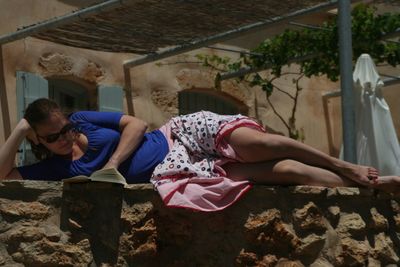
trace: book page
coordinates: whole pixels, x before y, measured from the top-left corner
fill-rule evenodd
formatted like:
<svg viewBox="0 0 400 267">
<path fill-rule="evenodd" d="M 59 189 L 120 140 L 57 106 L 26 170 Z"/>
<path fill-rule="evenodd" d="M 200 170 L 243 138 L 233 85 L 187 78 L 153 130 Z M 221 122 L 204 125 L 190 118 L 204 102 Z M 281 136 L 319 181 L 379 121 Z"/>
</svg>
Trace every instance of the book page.
<svg viewBox="0 0 400 267">
<path fill-rule="evenodd" d="M 77 176 L 61 180 L 64 182 L 69 183 L 71 183 L 90 182 L 91 181 L 99 182 L 116 183 L 120 184 L 125 185 L 127 184 L 125 178 L 114 168 L 110 168 L 108 169 L 103 169 L 93 172 L 90 177 L 82 175 Z"/>
<path fill-rule="evenodd" d="M 114 168 L 110 168 L 108 169 L 102 169 L 94 172 L 90 177 L 90 178 L 92 181 L 103 182 L 116 183 L 125 185 L 126 183 L 127 185 L 125 178 Z"/>
</svg>

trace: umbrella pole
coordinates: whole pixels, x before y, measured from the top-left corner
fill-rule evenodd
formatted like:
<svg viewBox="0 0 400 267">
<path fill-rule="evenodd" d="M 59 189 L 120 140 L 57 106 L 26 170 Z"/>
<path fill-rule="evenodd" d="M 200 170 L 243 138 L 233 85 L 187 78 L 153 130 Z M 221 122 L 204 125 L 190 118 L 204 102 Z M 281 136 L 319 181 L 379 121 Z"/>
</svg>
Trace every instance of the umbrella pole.
<svg viewBox="0 0 400 267">
<path fill-rule="evenodd" d="M 339 44 L 340 66 L 340 75 L 342 102 L 342 125 L 343 137 L 344 159 L 349 162 L 357 163 L 356 144 L 355 117 L 354 102 L 353 83 L 352 74 L 353 70 L 352 65 L 352 43 L 351 20 L 351 4 L 349 0 L 339 0 L 339 14 L 338 18 Z"/>
</svg>

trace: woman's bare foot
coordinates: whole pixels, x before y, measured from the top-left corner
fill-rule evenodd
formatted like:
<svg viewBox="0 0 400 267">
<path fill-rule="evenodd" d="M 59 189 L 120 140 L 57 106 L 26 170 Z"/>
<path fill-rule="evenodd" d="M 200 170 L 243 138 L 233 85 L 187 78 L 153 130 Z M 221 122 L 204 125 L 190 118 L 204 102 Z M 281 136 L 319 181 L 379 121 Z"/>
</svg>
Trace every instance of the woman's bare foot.
<svg viewBox="0 0 400 267">
<path fill-rule="evenodd" d="M 378 177 L 379 173 L 378 172 L 375 168 L 366 166 L 358 165 L 347 162 L 341 161 L 337 166 L 336 172 L 343 176 L 356 182 L 362 185 L 367 186 L 374 184 L 374 182 Z"/>
<path fill-rule="evenodd" d="M 389 193 L 400 193 L 400 176 L 379 176 L 375 181 L 373 185 L 373 188 L 376 188 Z"/>
</svg>

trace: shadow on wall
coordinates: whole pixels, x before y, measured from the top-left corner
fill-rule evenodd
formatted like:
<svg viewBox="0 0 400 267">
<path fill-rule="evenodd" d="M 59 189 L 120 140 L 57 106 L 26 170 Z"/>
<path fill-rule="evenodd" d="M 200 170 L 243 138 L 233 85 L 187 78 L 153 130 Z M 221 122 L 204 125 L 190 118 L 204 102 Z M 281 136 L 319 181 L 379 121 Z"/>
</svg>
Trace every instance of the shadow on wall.
<svg viewBox="0 0 400 267">
<path fill-rule="evenodd" d="M 120 221 L 123 197 L 123 186 L 115 184 L 103 183 L 81 183 L 77 184 L 65 184 L 63 188 L 60 227 L 64 231 L 69 231 L 74 244 L 82 240 L 88 239 L 91 247 L 94 261 L 98 264 L 106 262 L 113 264 L 117 263 L 118 258 L 120 231 Z"/>
</svg>

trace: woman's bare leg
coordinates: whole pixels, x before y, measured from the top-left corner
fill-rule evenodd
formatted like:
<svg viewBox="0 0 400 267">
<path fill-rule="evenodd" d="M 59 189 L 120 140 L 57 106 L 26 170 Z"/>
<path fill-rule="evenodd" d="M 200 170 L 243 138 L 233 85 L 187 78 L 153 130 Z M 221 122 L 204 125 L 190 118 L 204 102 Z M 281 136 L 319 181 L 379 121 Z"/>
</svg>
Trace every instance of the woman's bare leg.
<svg viewBox="0 0 400 267">
<path fill-rule="evenodd" d="M 331 171 L 317 167 L 307 165 L 294 160 L 279 160 L 277 161 L 273 161 L 249 163 L 229 163 L 224 165 L 223 167 L 227 173 L 227 176 L 233 180 L 250 180 L 256 183 L 275 185 L 307 185 L 333 187 L 340 186 L 354 186 L 356 183 L 346 178 L 342 177 Z"/>
<path fill-rule="evenodd" d="M 377 179 L 376 179 L 374 184 L 373 187 L 387 192 L 394 193 L 400 193 L 400 176 L 382 176 Z"/>
<path fill-rule="evenodd" d="M 330 156 L 320 151 L 302 143 L 286 137 L 278 135 L 265 133 L 249 128 L 241 127 L 236 129 L 225 139 L 242 159 L 245 162 L 261 162 L 288 159 L 292 159 L 303 163 L 309 165 L 329 170 L 363 185 L 368 186 L 372 184 L 371 179 L 376 179 L 378 175 L 377 170 L 371 167 L 361 166 L 346 162 Z"/>
</svg>

